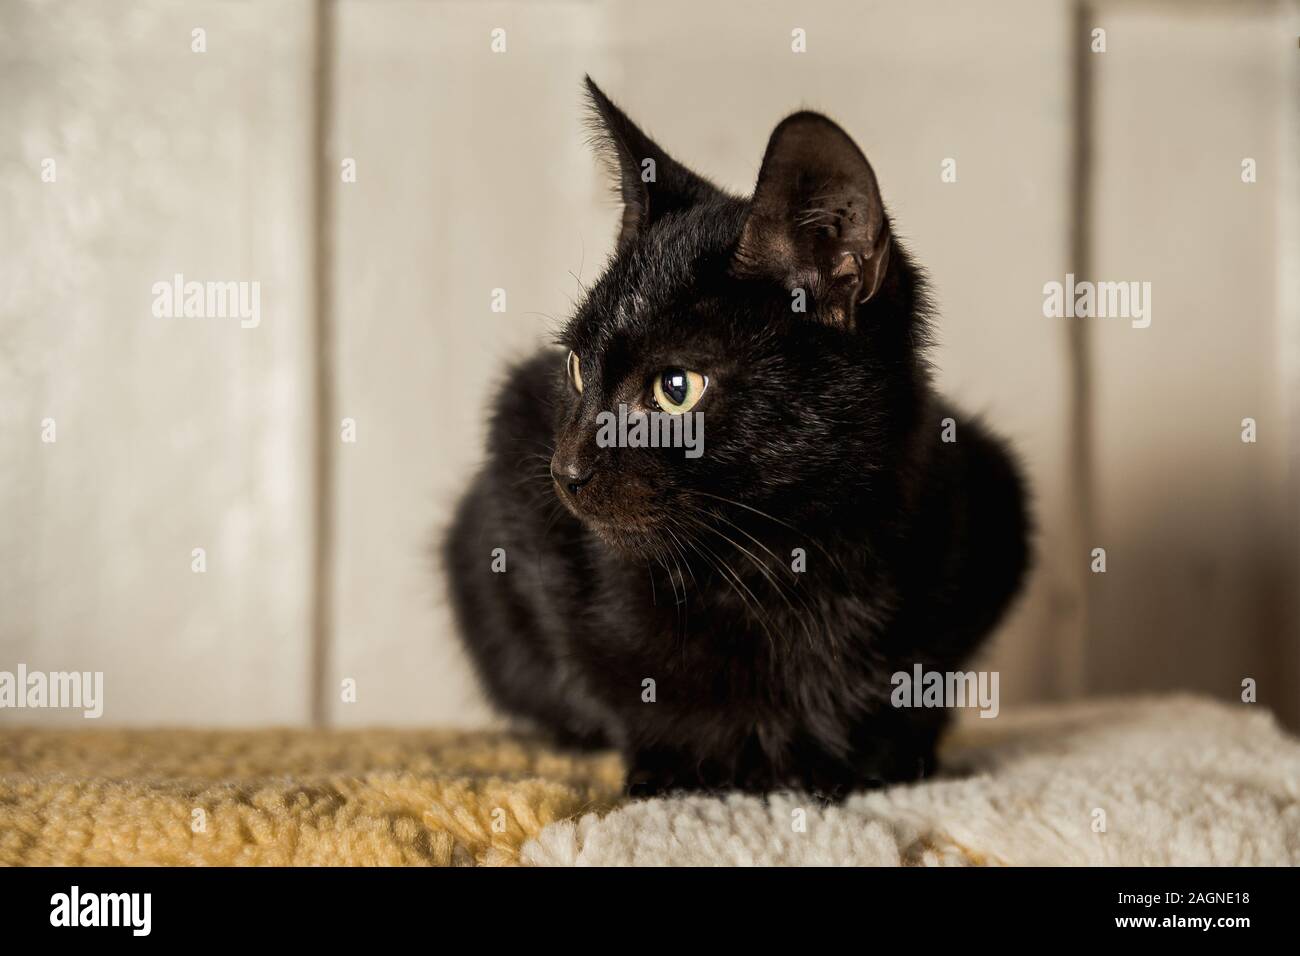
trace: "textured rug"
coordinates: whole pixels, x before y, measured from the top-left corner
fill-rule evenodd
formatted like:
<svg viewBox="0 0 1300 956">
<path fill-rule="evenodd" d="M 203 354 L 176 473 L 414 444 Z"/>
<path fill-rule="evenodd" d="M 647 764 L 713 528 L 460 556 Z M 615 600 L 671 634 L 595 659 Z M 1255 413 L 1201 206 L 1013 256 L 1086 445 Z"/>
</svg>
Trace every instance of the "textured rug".
<svg viewBox="0 0 1300 956">
<path fill-rule="evenodd" d="M 860 794 L 837 806 L 823 807 L 800 796 L 663 799 L 630 804 L 611 813 L 552 824 L 522 849 L 522 861 L 535 865 L 1300 865 L 1300 742 L 1280 731 L 1267 711 L 1188 697 L 1091 702 L 963 723 L 945 745 L 945 775 L 919 784 Z"/>
<path fill-rule="evenodd" d="M 684 797 L 626 803 L 619 798 L 622 768 L 612 755 L 566 755 L 518 734 L 401 731 L 52 731 L 11 728 L 0 731 L 0 864 L 327 865 L 738 865 L 1300 864 L 1300 743 L 1279 730 L 1266 710 L 1185 697 L 1094 702 L 1024 711 L 960 724 L 944 748 L 945 774 L 923 783 L 858 795 L 829 808 L 801 795 Z"/>
<path fill-rule="evenodd" d="M 0 731 L 0 865 L 459 865 L 516 863 L 519 847 L 553 821 L 612 806 L 621 788 L 622 767 L 612 755 L 580 756 L 553 752 L 527 737 L 494 733 L 391 731 L 44 731 L 9 729 Z"/>
</svg>

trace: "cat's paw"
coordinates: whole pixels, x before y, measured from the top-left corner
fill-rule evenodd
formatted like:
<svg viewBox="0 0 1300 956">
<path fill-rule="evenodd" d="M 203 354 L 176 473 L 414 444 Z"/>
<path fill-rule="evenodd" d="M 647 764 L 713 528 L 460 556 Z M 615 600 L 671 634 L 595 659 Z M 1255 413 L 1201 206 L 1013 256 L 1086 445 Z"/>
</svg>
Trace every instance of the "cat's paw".
<svg viewBox="0 0 1300 956">
<path fill-rule="evenodd" d="M 628 797 L 645 798 L 667 795 L 671 792 L 693 791 L 701 789 L 705 784 L 700 775 L 700 761 L 692 756 L 672 749 L 655 748 L 637 751 L 626 760 L 629 767 L 625 787 Z"/>
<path fill-rule="evenodd" d="M 626 776 L 625 791 L 627 796 L 634 799 L 644 799 L 662 796 L 677 788 L 675 776 L 672 772 L 659 769 L 633 767 Z"/>
</svg>

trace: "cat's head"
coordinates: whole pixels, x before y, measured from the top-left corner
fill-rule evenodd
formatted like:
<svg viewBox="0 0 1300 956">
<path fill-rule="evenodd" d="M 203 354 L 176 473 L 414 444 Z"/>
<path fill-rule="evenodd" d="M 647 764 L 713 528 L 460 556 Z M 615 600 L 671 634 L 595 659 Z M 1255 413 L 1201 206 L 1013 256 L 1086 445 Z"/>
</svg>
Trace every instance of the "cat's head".
<svg viewBox="0 0 1300 956">
<path fill-rule="evenodd" d="M 873 170 L 850 136 L 823 115 L 800 111 L 778 124 L 769 140 L 751 199 L 730 195 L 676 161 L 647 136 L 588 79 L 594 138 L 613 170 L 623 206 L 616 252 L 559 337 L 569 356 L 556 367 L 558 398 L 552 477 L 562 503 L 609 542 L 635 552 L 719 514 L 739 524 L 761 512 L 786 525 L 815 519 L 884 485 L 914 422 L 925 388 L 923 294 L 919 277 L 894 235 Z M 695 416 L 696 448 L 629 447 L 637 438 L 616 425 L 621 405 L 629 412 Z M 648 423 L 674 438 L 660 415 Z"/>
</svg>

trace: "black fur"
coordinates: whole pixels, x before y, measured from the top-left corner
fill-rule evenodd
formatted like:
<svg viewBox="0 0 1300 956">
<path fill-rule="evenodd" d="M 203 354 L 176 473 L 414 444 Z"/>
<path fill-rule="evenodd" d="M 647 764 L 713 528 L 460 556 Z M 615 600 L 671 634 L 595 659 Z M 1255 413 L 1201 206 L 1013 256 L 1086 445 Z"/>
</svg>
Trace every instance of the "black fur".
<svg viewBox="0 0 1300 956">
<path fill-rule="evenodd" d="M 590 84 L 599 136 L 614 162 L 625 208 L 618 250 L 566 327 L 559 343 L 580 356 L 581 395 L 565 375 L 565 350 L 546 350 L 513 369 L 493 409 L 486 463 L 462 503 L 443 546 L 453 604 L 477 673 L 496 705 L 577 745 L 615 745 L 625 753 L 634 795 L 680 788 L 803 789 L 834 798 L 855 787 L 916 778 L 931 771 L 944 711 L 894 709 L 889 701 L 895 671 L 958 669 L 992 629 L 1020 584 L 1028 559 L 1025 495 L 1017 469 L 1001 442 L 934 394 L 925 358 L 928 308 L 921 275 L 894 237 L 869 166 L 844 132 L 817 114 L 795 114 L 774 132 L 753 199 L 729 196 L 673 161 Z M 704 456 L 691 460 L 678 449 L 596 448 L 596 412 L 642 401 L 650 378 L 667 366 L 707 373 Z M 576 492 L 553 480 L 552 470 L 593 475 Z M 942 419 L 956 419 L 956 442 L 941 442 Z M 645 158 L 657 160 L 654 183 L 637 176 Z M 806 313 L 791 310 L 796 288 L 809 294 Z M 490 568 L 496 547 L 505 551 L 506 573 Z M 806 554 L 806 571 L 793 571 L 795 548 Z M 654 680 L 655 701 L 643 700 L 646 680 Z"/>
</svg>

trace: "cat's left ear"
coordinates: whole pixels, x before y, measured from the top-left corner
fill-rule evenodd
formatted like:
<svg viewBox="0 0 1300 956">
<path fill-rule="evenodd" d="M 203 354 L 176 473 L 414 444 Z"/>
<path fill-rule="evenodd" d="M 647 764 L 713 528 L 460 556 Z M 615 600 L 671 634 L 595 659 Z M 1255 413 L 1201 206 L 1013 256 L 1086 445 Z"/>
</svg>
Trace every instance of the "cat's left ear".
<svg viewBox="0 0 1300 956">
<path fill-rule="evenodd" d="M 733 264 L 734 271 L 741 276 L 768 276 L 782 282 L 789 290 L 804 288 L 822 321 L 848 328 L 853 326 L 856 308 L 879 292 L 888 268 L 891 241 L 889 225 L 873 169 L 851 138 L 836 123 L 814 112 L 799 112 L 778 124 L 769 141 Z"/>
<path fill-rule="evenodd" d="M 610 162 L 623 203 L 623 216 L 618 242 L 620 249 L 635 239 L 655 221 L 670 213 L 688 208 L 717 191 L 716 187 L 673 159 L 621 111 L 588 76 L 585 80 L 592 109 L 593 140 Z"/>
</svg>

